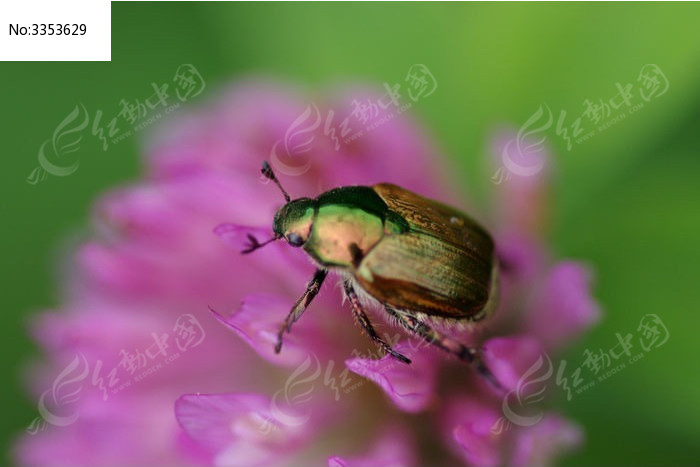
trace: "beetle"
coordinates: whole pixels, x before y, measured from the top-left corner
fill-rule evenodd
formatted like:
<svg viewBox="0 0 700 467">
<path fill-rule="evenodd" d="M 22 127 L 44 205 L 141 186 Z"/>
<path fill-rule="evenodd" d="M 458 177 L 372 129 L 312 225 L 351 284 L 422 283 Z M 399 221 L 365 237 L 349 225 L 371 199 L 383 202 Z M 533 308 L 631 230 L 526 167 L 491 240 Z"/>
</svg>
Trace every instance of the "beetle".
<svg viewBox="0 0 700 467">
<path fill-rule="evenodd" d="M 368 301 L 378 303 L 392 318 L 411 333 L 467 362 L 496 386 L 500 386 L 481 359 L 479 350 L 465 345 L 433 328 L 430 321 L 442 319 L 451 322 L 477 322 L 491 314 L 496 306 L 498 293 L 498 261 L 495 257 L 493 240 L 488 232 L 468 216 L 453 208 L 392 184 L 383 183 L 372 186 L 348 186 L 332 189 L 314 198 L 291 199 L 267 162 L 263 162 L 261 173 L 278 186 L 287 202 L 275 214 L 273 222 L 273 237 L 262 243 L 248 233 L 249 244 L 241 253 L 248 254 L 275 240 L 284 239 L 290 245 L 304 250 L 318 268 L 280 327 L 275 348 L 276 353 L 280 352 L 284 335 L 300 317 L 318 293 L 330 270 L 339 274 L 354 317 L 370 338 L 386 352 L 403 363 L 410 364 L 411 360 L 395 350 L 377 334 L 366 312 Z"/>
</svg>

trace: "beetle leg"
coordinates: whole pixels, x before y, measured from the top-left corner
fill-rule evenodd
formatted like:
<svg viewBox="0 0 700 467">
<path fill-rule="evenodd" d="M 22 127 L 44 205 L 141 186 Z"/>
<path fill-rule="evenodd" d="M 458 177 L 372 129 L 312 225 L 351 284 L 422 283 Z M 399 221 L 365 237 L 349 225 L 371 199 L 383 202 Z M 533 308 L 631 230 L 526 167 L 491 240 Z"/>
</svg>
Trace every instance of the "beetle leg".
<svg viewBox="0 0 700 467">
<path fill-rule="evenodd" d="M 352 285 L 349 281 L 345 281 L 344 286 L 346 294 L 352 307 L 353 315 L 356 320 L 374 342 L 378 344 L 383 350 L 395 358 L 407 364 L 411 364 L 411 360 L 398 352 L 392 349 L 390 345 L 383 340 L 375 331 L 367 315 L 359 301 L 359 299 Z"/>
<path fill-rule="evenodd" d="M 502 387 L 488 368 L 483 362 L 480 357 L 477 349 L 470 348 L 451 338 L 443 335 L 407 312 L 393 308 L 389 306 L 385 306 L 386 311 L 398 320 L 401 325 L 411 332 L 416 334 L 429 343 L 438 347 L 454 355 L 473 366 L 478 372 L 497 388 L 502 389 Z"/>
<path fill-rule="evenodd" d="M 281 349 L 284 331 L 290 332 L 292 324 L 296 322 L 301 316 L 305 310 L 318 293 L 327 275 L 328 271 L 325 269 L 317 269 L 312 279 L 308 283 L 305 291 L 302 295 L 296 302 L 287 316 L 278 333 L 278 338 L 275 347 L 275 353 L 279 353 Z"/>
</svg>

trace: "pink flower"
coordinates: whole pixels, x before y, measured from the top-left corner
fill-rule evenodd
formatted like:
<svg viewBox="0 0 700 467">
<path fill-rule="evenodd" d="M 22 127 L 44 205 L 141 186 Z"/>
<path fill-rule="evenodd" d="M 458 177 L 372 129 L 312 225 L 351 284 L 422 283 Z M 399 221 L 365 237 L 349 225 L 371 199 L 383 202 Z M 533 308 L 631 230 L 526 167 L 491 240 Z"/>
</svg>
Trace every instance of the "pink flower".
<svg viewBox="0 0 700 467">
<path fill-rule="evenodd" d="M 461 208 L 463 204 L 427 137 L 408 116 L 391 107 L 374 116 L 375 126 L 360 125 L 352 111 L 353 103 L 378 98 L 376 93 L 355 87 L 317 102 L 277 84 L 241 84 L 218 96 L 216 100 L 167 123 L 149 142 L 145 175 L 137 184 L 105 194 L 94 206 L 94 236 L 77 247 L 66 271 L 66 300 L 59 309 L 42 313 L 33 322 L 33 333 L 46 355 L 28 371 L 33 393 L 40 402 L 41 417 L 16 445 L 16 460 L 23 465 L 319 465 L 343 466 L 448 464 L 458 460 L 475 465 L 538 465 L 552 461 L 557 454 L 582 442 L 581 429 L 554 413 L 542 413 L 537 403 L 547 393 L 522 378 L 530 372 L 548 370 L 544 359 L 590 327 L 599 313 L 589 294 L 590 271 L 576 262 L 553 262 L 542 239 L 548 169 L 497 185 L 490 217 L 469 211 L 492 231 L 503 264 L 500 307 L 486 323 L 469 329 L 443 327 L 443 331 L 466 343 L 483 346 L 484 361 L 509 393 L 510 408 L 519 418 L 510 421 L 503 409 L 504 396 L 468 366 L 408 336 L 375 313 L 370 316 L 379 332 L 388 334 L 396 349 L 414 360 L 410 366 L 382 354 L 360 332 L 338 290 L 328 283 L 285 339 L 280 355 L 272 351 L 280 325 L 315 270 L 303 253 L 278 241 L 251 255 L 239 255 L 247 233 L 265 239 L 282 198 L 277 188 L 260 182 L 260 161 L 269 160 L 292 197 L 313 196 L 336 186 L 390 182 Z M 352 134 L 343 134 L 341 122 L 348 116 Z M 512 135 L 498 137 L 496 146 L 505 144 Z"/>
</svg>

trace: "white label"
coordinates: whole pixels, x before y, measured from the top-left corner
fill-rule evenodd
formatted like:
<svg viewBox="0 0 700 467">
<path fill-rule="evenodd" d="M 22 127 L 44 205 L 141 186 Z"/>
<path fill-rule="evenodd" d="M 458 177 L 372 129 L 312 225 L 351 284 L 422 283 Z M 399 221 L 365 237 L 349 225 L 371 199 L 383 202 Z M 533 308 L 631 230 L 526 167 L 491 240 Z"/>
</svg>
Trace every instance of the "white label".
<svg viewBox="0 0 700 467">
<path fill-rule="evenodd" d="M 107 0 L 28 0 L 14 1 L 0 0 L 0 61 L 111 61 L 111 2 Z"/>
</svg>

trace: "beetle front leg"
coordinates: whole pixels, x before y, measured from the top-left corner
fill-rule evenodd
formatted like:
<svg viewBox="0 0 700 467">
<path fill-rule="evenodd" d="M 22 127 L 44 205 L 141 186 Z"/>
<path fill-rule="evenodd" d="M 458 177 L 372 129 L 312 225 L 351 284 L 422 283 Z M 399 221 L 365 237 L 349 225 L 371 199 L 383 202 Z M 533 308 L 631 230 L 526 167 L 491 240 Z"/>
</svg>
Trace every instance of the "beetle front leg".
<svg viewBox="0 0 700 467">
<path fill-rule="evenodd" d="M 305 310 L 318 293 L 327 275 L 328 271 L 324 269 L 317 269 L 312 279 L 308 283 L 305 291 L 302 295 L 296 302 L 287 316 L 278 333 L 278 338 L 275 347 L 275 353 L 279 353 L 282 347 L 283 335 L 285 332 L 290 332 L 292 324 L 296 322 L 301 316 Z"/>
<path fill-rule="evenodd" d="M 382 348 L 386 352 L 404 363 L 408 364 L 412 363 L 410 359 L 392 349 L 390 345 L 383 340 L 375 331 L 367 315 L 359 301 L 359 299 L 352 285 L 349 281 L 345 281 L 344 285 L 345 291 L 351 305 L 354 317 L 370 338 Z"/>
<path fill-rule="evenodd" d="M 440 348 L 454 355 L 473 366 L 478 372 L 497 388 L 502 389 L 502 387 L 491 372 L 482 361 L 480 357 L 477 349 L 470 348 L 451 338 L 443 335 L 415 317 L 404 311 L 387 306 L 384 306 L 388 313 L 396 318 L 405 328 L 421 337 L 427 342 Z"/>
</svg>

